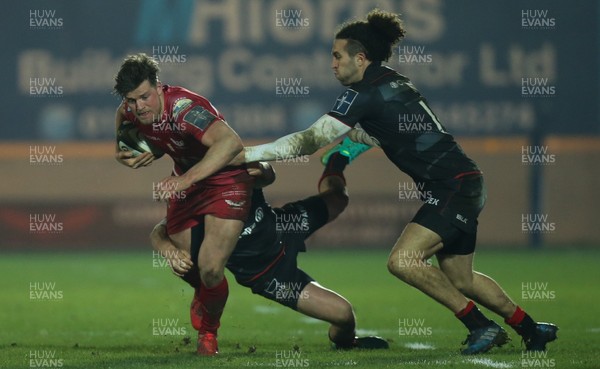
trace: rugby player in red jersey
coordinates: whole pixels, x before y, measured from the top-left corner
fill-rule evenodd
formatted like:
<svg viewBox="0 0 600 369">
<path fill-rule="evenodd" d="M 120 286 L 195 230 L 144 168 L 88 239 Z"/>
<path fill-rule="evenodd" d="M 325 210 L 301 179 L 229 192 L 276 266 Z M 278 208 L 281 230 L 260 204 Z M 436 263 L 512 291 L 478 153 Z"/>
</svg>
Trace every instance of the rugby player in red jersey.
<svg viewBox="0 0 600 369">
<path fill-rule="evenodd" d="M 319 182 L 319 194 L 299 201 L 289 203 L 279 208 L 273 208 L 266 201 L 261 188 L 271 184 L 275 179 L 274 171 L 268 163 L 249 163 L 248 171 L 256 178 L 251 211 L 237 244 L 227 264 L 239 284 L 249 288 L 255 293 L 311 317 L 330 322 L 329 337 L 335 348 L 342 349 L 362 348 L 373 349 L 387 349 L 389 344 L 381 338 L 372 336 L 356 337 L 356 322 L 352 306 L 344 297 L 322 286 L 297 266 L 298 253 L 306 251 L 304 240 L 326 224 L 334 220 L 347 207 L 348 199 L 343 171 L 330 171 Z M 200 226 L 191 227 L 188 234 L 189 242 L 187 248 L 181 249 L 172 243 L 166 231 L 166 220 L 154 227 L 151 237 L 152 246 L 165 257 L 174 272 L 198 291 L 197 251 L 204 232 Z M 202 330 L 201 315 L 194 297 L 190 310 L 192 326 L 197 330 Z M 334 156 L 331 160 L 340 160 Z"/>
<path fill-rule="evenodd" d="M 546 349 L 546 344 L 556 339 L 557 328 L 554 324 L 536 322 L 528 314 L 518 307 L 493 279 L 472 269 L 476 241 L 477 219 L 487 197 L 481 169 L 470 159 L 433 113 L 426 100 L 406 77 L 391 69 L 380 64 L 392 55 L 392 47 L 403 38 L 405 32 L 397 15 L 379 10 L 372 10 L 365 19 L 344 24 L 335 35 L 332 51 L 332 67 L 335 77 L 347 88 L 338 98 L 330 111 L 305 130 L 285 136 L 271 143 L 246 148 L 233 162 L 251 162 L 311 154 L 347 133 L 360 141 L 381 147 L 387 157 L 400 170 L 410 175 L 427 196 L 422 206 L 395 243 L 388 260 L 388 270 L 398 278 L 421 291 L 453 312 L 469 331 L 462 354 L 475 354 L 485 352 L 508 341 L 507 333 L 496 323 L 484 316 L 472 300 L 500 315 L 523 338 L 527 350 L 538 351 Z M 349 161 L 365 150 L 346 139 L 326 155 L 346 155 Z M 439 267 L 425 262 L 434 255 L 438 259 Z M 413 125 L 405 123 L 416 118 L 423 124 Z M 360 123 L 361 130 L 350 130 Z"/>
<path fill-rule="evenodd" d="M 116 127 L 126 120 L 136 125 L 152 145 L 170 156 L 174 163 L 172 175 L 154 185 L 158 197 L 168 200 L 167 217 L 168 235 L 177 244 L 187 242 L 185 230 L 199 224 L 203 225 L 204 235 L 198 256 L 199 268 L 198 303 L 202 310 L 202 328 L 198 336 L 198 353 L 202 355 L 213 355 L 218 352 L 217 335 L 220 319 L 228 297 L 228 286 L 224 274 L 225 265 L 235 246 L 250 209 L 253 180 L 244 167 L 227 165 L 243 148 L 240 138 L 211 103 L 203 97 L 184 88 L 162 84 L 158 78 L 159 68 L 155 60 L 145 54 L 137 54 L 126 57 L 115 78 L 114 91 L 124 99 L 116 114 Z M 148 152 L 133 158 L 131 152 L 122 152 L 117 149 L 116 158 L 121 163 L 132 168 L 138 168 L 150 164 L 154 158 Z"/>
</svg>

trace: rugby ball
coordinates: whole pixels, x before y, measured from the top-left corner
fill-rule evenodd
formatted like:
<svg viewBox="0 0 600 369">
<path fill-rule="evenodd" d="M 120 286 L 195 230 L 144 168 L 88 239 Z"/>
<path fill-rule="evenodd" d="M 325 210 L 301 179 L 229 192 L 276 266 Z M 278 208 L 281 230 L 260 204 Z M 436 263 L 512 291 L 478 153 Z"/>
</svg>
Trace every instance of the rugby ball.
<svg viewBox="0 0 600 369">
<path fill-rule="evenodd" d="M 135 158 L 145 152 L 149 152 L 153 154 L 155 158 L 159 158 L 163 156 L 163 152 L 150 144 L 145 137 L 134 124 L 128 121 L 122 122 L 117 131 L 117 144 L 120 151 L 131 151 Z"/>
</svg>

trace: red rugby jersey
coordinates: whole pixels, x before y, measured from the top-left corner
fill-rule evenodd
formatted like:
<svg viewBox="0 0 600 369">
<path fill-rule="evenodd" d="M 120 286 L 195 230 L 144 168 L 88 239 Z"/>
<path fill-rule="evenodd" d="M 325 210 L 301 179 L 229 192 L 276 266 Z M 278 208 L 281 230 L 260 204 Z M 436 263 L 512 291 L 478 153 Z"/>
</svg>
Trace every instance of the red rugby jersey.
<svg viewBox="0 0 600 369">
<path fill-rule="evenodd" d="M 203 158 L 209 148 L 201 143 L 202 137 L 211 124 L 218 120 L 224 120 L 224 118 L 212 104 L 207 99 L 184 88 L 177 86 L 163 85 L 164 101 L 164 109 L 160 122 L 145 125 L 140 123 L 131 111 L 127 111 L 125 119 L 134 123 L 147 138 L 150 144 L 161 150 L 172 158 L 174 162 L 174 174 L 181 175 Z M 212 184 L 220 184 L 233 183 L 232 178 L 246 170 L 241 166 L 226 166 L 201 182 Z"/>
</svg>

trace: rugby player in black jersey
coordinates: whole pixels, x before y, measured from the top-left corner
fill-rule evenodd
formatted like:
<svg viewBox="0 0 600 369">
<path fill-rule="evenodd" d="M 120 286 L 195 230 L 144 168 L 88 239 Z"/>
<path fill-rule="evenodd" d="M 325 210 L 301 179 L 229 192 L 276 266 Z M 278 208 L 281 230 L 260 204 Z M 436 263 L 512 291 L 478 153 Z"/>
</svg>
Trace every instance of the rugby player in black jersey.
<svg viewBox="0 0 600 369">
<path fill-rule="evenodd" d="M 352 306 L 345 298 L 333 291 L 323 287 L 297 266 L 297 254 L 306 250 L 304 240 L 319 228 L 336 218 L 347 207 L 348 199 L 343 170 L 328 170 L 319 181 L 319 194 L 300 201 L 289 203 L 280 208 L 272 208 L 266 201 L 261 188 L 273 182 L 276 177 L 272 168 L 268 163 L 249 163 L 248 172 L 256 178 L 250 214 L 235 248 L 226 265 L 233 274 L 239 284 L 249 288 L 255 293 L 314 318 L 330 322 L 329 337 L 334 347 L 340 349 L 362 348 L 373 349 L 389 348 L 387 341 L 375 336 L 355 337 L 355 318 Z M 199 301 L 200 281 L 198 270 L 198 250 L 185 250 L 177 248 L 167 235 L 165 219 L 154 228 L 150 236 L 153 247 L 166 258 L 174 273 L 190 284 L 195 290 L 190 310 L 192 326 L 197 330 L 201 330 L 202 312 Z M 188 244 L 200 247 L 204 231 L 203 223 L 187 230 Z M 330 161 L 338 161 L 340 157 L 332 157 Z"/>
<path fill-rule="evenodd" d="M 345 134 L 356 141 L 380 147 L 391 162 L 413 179 L 423 194 L 429 194 L 421 208 L 406 227 L 393 247 L 388 262 L 388 270 L 398 278 L 420 290 L 452 311 L 470 331 L 462 354 L 478 354 L 505 343 L 509 340 L 506 331 L 488 318 L 475 306 L 474 301 L 498 314 L 521 335 L 528 350 L 545 350 L 547 342 L 555 340 L 558 328 L 554 324 L 536 322 L 510 299 L 498 284 L 486 275 L 473 270 L 473 258 L 476 240 L 477 218 L 485 202 L 486 194 L 481 170 L 465 153 L 443 126 L 430 108 L 425 98 L 418 92 L 409 79 L 390 68 L 380 65 L 392 55 L 392 47 L 403 38 L 405 33 L 398 15 L 375 9 L 368 14 L 366 19 L 343 24 L 335 36 L 332 51 L 332 66 L 335 77 L 347 88 L 337 99 L 332 109 L 306 130 L 290 134 L 270 143 L 245 148 L 233 163 L 274 160 L 278 158 L 311 154 Z M 365 150 L 347 139 L 327 153 L 327 157 L 348 156 L 343 165 Z M 439 267 L 426 262 L 433 254 L 438 259 Z M 405 124 L 416 119 L 421 123 L 417 125 Z"/>
</svg>

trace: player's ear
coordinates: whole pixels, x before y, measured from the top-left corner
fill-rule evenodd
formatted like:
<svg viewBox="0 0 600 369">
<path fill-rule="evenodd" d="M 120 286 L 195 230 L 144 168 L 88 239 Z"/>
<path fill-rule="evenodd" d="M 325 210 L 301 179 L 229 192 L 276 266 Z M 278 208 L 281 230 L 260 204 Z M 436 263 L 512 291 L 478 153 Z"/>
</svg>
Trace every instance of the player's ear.
<svg viewBox="0 0 600 369">
<path fill-rule="evenodd" d="M 355 61 L 358 66 L 362 66 L 366 60 L 366 55 L 362 52 L 358 52 L 355 56 Z"/>
<path fill-rule="evenodd" d="M 159 96 L 162 95 L 163 91 L 162 90 L 162 85 L 161 81 L 157 79 L 156 84 L 156 86 L 157 92 Z"/>
</svg>

